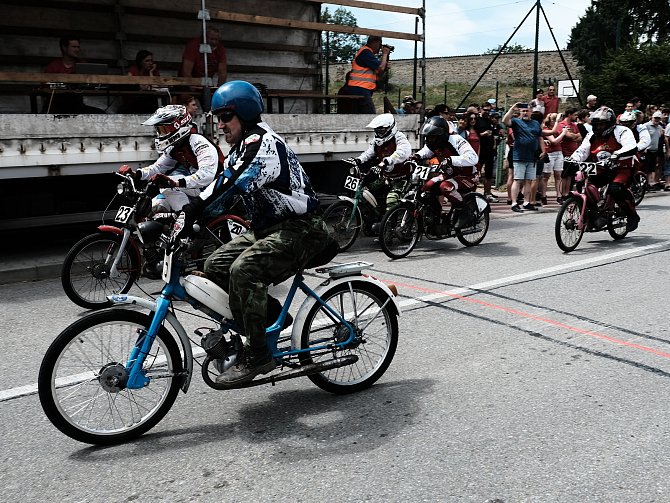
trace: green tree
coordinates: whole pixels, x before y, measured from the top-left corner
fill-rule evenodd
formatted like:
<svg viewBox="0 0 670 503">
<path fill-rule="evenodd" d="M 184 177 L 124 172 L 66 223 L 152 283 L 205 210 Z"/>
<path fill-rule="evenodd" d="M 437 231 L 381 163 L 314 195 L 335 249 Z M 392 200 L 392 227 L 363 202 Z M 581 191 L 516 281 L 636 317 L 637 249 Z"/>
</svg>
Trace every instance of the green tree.
<svg viewBox="0 0 670 503">
<path fill-rule="evenodd" d="M 523 46 L 519 44 L 512 44 L 506 46 L 502 53 L 519 53 L 532 52 L 533 50 L 529 48 Z M 484 54 L 497 54 L 500 50 L 503 44 L 499 44 L 496 48 L 492 49 L 488 49 Z"/>
<path fill-rule="evenodd" d="M 639 97 L 644 104 L 653 104 L 670 103 L 670 88 L 667 83 L 667 73 L 659 70 L 670 67 L 670 42 L 661 44 L 646 44 L 639 47 L 629 47 L 621 50 L 607 59 L 598 73 L 588 76 L 586 82 L 589 89 L 594 89 L 600 103 L 606 104 L 618 112 L 623 109 L 627 100 L 634 95 Z"/>
<path fill-rule="evenodd" d="M 357 51 L 363 45 L 364 39 L 363 37 L 353 34 L 333 32 L 322 32 L 322 43 L 323 57 L 328 59 L 331 62 L 349 62 L 354 59 Z M 341 7 L 332 12 L 326 7 L 321 14 L 321 22 L 355 27 L 357 23 L 355 16 L 349 11 Z"/>
<path fill-rule="evenodd" d="M 666 0 L 593 0 L 585 14 L 572 29 L 568 48 L 581 66 L 589 73 L 597 72 L 616 52 L 627 48 L 653 44 L 666 41 L 670 33 L 670 2 Z"/>
</svg>

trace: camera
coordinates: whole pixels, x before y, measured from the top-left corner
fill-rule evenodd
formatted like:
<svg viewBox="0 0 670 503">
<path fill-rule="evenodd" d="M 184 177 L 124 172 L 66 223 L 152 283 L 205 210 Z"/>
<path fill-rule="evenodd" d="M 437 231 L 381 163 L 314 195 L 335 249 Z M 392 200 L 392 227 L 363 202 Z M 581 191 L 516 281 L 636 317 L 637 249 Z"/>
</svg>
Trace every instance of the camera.
<svg viewBox="0 0 670 503">
<path fill-rule="evenodd" d="M 395 48 L 394 46 L 386 44 L 383 44 L 382 47 L 388 48 L 389 52 L 393 52 Z"/>
</svg>

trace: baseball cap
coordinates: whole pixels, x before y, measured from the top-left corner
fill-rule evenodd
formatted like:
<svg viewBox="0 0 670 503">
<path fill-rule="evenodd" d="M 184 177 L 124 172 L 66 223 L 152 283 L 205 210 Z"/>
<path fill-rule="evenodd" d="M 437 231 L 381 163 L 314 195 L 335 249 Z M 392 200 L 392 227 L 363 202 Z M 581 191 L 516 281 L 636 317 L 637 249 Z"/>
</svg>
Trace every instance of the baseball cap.
<svg viewBox="0 0 670 503">
<path fill-rule="evenodd" d="M 403 103 L 414 103 L 416 102 L 412 95 L 408 95 L 403 98 Z"/>
<path fill-rule="evenodd" d="M 597 100 L 597 96 L 593 95 L 588 95 L 586 99 L 587 101 L 596 100 Z"/>
<path fill-rule="evenodd" d="M 652 117 L 655 118 L 662 118 L 663 116 L 661 111 L 657 111 L 653 113 Z"/>
<path fill-rule="evenodd" d="M 487 100 L 487 104 L 488 103 L 492 105 L 494 105 L 496 102 L 496 100 L 492 98 L 491 98 Z"/>
</svg>

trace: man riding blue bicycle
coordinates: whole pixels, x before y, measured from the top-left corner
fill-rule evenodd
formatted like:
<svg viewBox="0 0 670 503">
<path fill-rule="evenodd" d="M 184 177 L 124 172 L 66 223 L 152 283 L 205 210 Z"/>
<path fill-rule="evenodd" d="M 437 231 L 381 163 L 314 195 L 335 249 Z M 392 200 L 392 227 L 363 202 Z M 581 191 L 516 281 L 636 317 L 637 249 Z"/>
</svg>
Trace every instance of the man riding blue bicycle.
<svg viewBox="0 0 670 503">
<path fill-rule="evenodd" d="M 320 203 L 305 172 L 294 153 L 286 144 L 260 117 L 264 109 L 261 95 L 253 85 L 244 81 L 231 81 L 219 87 L 212 97 L 212 113 L 218 116 L 220 129 L 232 148 L 227 159 L 225 171 L 212 182 L 195 201 L 183 208 L 187 224 L 197 218 L 207 206 L 215 201 L 219 203 L 237 195 L 241 196 L 251 220 L 251 231 L 235 239 L 216 250 L 207 260 L 204 267 L 205 275 L 229 293 L 231 311 L 241 333 L 247 340 L 244 357 L 216 378 L 217 383 L 235 385 L 252 380 L 258 374 L 270 372 L 277 366 L 268 349 L 265 338 L 268 315 L 274 310 L 280 309 L 279 302 L 268 296 L 268 285 L 280 283 L 295 274 L 317 253 L 324 249 L 328 235 L 324 221 L 314 213 Z"/>
</svg>

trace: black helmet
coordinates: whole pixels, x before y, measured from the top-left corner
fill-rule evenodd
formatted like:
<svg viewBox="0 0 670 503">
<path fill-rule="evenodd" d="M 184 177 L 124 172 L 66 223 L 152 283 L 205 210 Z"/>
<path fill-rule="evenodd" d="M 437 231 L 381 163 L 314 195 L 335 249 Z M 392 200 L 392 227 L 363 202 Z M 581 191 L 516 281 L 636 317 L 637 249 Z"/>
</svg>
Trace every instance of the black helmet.
<svg viewBox="0 0 670 503">
<path fill-rule="evenodd" d="M 451 130 L 452 129 L 448 121 L 439 116 L 433 116 L 426 121 L 421 129 L 421 133 L 424 137 L 426 146 L 432 151 L 446 147 L 448 143 Z"/>
</svg>

